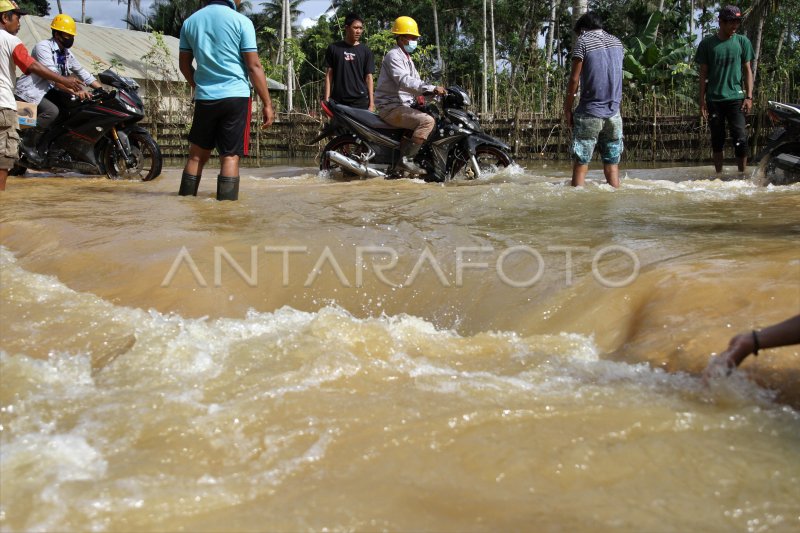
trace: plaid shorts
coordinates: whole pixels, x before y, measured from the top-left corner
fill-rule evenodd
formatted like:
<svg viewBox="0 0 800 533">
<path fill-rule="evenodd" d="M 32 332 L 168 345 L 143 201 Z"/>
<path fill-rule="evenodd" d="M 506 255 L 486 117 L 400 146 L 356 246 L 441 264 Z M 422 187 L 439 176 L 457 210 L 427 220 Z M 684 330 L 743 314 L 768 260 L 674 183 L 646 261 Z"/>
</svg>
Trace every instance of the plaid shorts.
<svg viewBox="0 0 800 533">
<path fill-rule="evenodd" d="M 608 164 L 618 164 L 623 150 L 623 132 L 621 115 L 619 113 L 609 118 L 600 118 L 577 113 L 573 115 L 574 122 L 572 148 L 572 157 L 579 163 L 584 165 L 590 163 L 596 143 L 598 144 L 603 163 Z"/>
</svg>

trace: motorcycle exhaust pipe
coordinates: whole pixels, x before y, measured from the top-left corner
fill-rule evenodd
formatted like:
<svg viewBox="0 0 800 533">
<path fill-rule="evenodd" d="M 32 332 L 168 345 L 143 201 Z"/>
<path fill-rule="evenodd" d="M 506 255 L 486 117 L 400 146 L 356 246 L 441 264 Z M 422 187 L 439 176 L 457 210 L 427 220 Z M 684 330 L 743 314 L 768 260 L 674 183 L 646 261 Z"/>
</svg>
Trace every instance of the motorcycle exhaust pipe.
<svg viewBox="0 0 800 533">
<path fill-rule="evenodd" d="M 386 178 L 386 174 L 376 169 L 368 167 L 335 151 L 329 151 L 325 153 L 329 160 L 336 163 L 345 169 L 357 174 L 360 176 L 370 178 Z"/>
</svg>

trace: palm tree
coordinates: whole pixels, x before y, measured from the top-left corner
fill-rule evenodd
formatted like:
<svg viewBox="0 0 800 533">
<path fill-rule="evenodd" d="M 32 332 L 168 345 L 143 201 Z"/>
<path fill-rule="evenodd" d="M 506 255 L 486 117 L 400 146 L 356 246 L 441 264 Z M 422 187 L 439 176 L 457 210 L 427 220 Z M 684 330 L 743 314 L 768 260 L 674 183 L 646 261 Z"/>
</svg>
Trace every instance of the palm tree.
<svg viewBox="0 0 800 533">
<path fill-rule="evenodd" d="M 269 37 L 261 31 L 265 28 L 280 29 L 273 38 L 278 40 L 278 44 L 277 63 L 282 65 L 284 53 L 284 40 L 286 37 L 286 28 L 285 24 L 286 14 L 286 6 L 288 9 L 291 21 L 296 21 L 300 15 L 299 5 L 305 0 L 289 0 L 287 7 L 284 3 L 284 0 L 270 0 L 260 4 L 263 6 L 262 13 L 254 16 L 254 23 L 258 33 L 264 35 L 270 41 Z"/>
<path fill-rule="evenodd" d="M 127 12 L 125 20 L 127 29 L 131 29 L 131 25 L 129 21 L 131 20 L 131 13 L 132 7 L 136 9 L 136 11 L 140 11 L 141 7 L 141 0 L 117 0 L 117 4 L 125 2 L 127 3 Z"/>
<path fill-rule="evenodd" d="M 269 0 L 260 4 L 263 8 L 262 13 L 268 25 L 275 28 L 279 27 L 281 21 L 284 13 L 284 7 L 283 0 Z M 299 6 L 305 0 L 290 0 L 289 5 L 289 10 L 293 21 L 296 21 L 299 17 L 301 13 Z"/>
<path fill-rule="evenodd" d="M 202 5 L 201 0 L 155 0 L 151 6 L 150 10 L 150 14 L 147 19 L 147 25 L 155 31 L 159 31 L 167 35 L 176 37 L 180 34 L 180 29 L 184 21 Z"/>
<path fill-rule="evenodd" d="M 750 8 L 746 13 L 745 24 L 754 46 L 754 58 L 752 62 L 753 82 L 755 84 L 758 66 L 760 58 L 762 39 L 765 19 L 778 10 L 778 4 L 777 0 L 755 0 Z"/>
<path fill-rule="evenodd" d="M 487 54 L 487 0 L 483 0 L 482 7 L 483 5 L 483 31 L 482 54 L 483 61 L 482 70 L 482 77 L 483 81 L 482 92 L 482 103 L 481 110 L 484 114 L 488 112 L 488 90 L 487 65 L 488 61 Z"/>
<path fill-rule="evenodd" d="M 441 55 L 440 41 L 439 32 L 438 13 L 437 4 L 436 0 L 431 0 L 432 4 L 435 38 L 435 42 L 437 57 L 437 65 L 439 69 L 443 69 L 443 65 Z"/>
<path fill-rule="evenodd" d="M 577 20 L 577 19 L 588 11 L 588 0 L 573 0 L 572 3 L 573 8 L 572 13 L 572 24 L 573 28 Z"/>
</svg>

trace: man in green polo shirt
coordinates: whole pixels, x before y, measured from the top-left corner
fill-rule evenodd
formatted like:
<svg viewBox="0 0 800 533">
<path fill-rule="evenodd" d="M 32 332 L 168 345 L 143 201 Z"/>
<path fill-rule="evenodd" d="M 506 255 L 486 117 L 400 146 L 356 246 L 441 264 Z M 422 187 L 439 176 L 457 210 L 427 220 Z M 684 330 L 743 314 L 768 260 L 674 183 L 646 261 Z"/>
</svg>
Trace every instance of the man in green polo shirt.
<svg viewBox="0 0 800 533">
<path fill-rule="evenodd" d="M 744 172 L 747 164 L 748 142 L 745 116 L 752 108 L 753 75 L 751 65 L 754 55 L 751 43 L 745 36 L 736 34 L 742 19 L 741 11 L 738 7 L 730 5 L 722 8 L 719 13 L 719 28 L 718 32 L 703 39 L 696 52 L 695 61 L 699 66 L 699 78 L 700 82 L 699 103 L 702 116 L 709 119 L 714 167 L 718 173 L 722 171 L 725 136 L 725 126 L 727 121 L 733 141 L 735 154 L 739 171 Z"/>
</svg>

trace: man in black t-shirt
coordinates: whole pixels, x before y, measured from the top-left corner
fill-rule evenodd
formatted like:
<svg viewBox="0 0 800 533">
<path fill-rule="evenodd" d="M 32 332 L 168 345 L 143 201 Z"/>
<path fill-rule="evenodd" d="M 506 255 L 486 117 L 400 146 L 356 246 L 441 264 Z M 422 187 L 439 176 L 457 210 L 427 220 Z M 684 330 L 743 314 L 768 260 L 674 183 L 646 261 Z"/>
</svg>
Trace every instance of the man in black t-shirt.
<svg viewBox="0 0 800 533">
<path fill-rule="evenodd" d="M 364 44 L 359 43 L 364 29 L 363 19 L 355 13 L 349 13 L 345 19 L 345 39 L 330 45 L 327 49 L 325 59 L 327 67 L 326 71 L 324 100 L 332 99 L 338 103 L 350 106 L 374 111 L 373 86 L 373 74 L 375 70 L 374 57 L 372 51 Z"/>
</svg>

